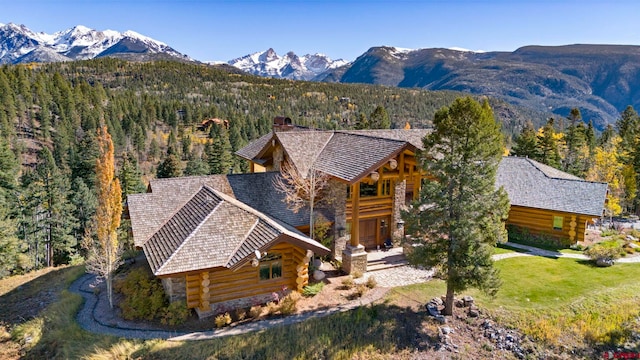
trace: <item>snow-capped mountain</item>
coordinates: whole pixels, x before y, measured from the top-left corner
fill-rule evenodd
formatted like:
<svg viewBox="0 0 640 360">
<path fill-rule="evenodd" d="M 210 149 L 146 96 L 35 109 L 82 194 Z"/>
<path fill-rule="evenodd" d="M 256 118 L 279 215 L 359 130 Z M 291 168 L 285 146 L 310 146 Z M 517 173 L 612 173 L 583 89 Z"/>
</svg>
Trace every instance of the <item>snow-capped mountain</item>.
<svg viewBox="0 0 640 360">
<path fill-rule="evenodd" d="M 119 32 L 111 30 L 99 31 L 79 25 L 69 29 L 52 34 L 36 33 L 25 26 L 11 23 L 7 24 L 0 24 L 0 63 L 47 62 L 82 60 L 105 56 L 113 56 L 117 54 L 163 54 L 168 56 L 186 60 L 192 60 L 187 56 L 180 53 L 166 44 L 132 31 Z"/>
<path fill-rule="evenodd" d="M 332 60 L 324 54 L 318 54 L 299 56 L 292 52 L 289 52 L 283 56 L 278 56 L 274 50 L 271 48 L 262 52 L 258 52 L 228 61 L 228 64 L 249 73 L 261 76 L 277 78 L 285 78 L 295 80 L 310 80 L 314 78 L 325 71 L 345 65 L 348 62 L 341 59 L 337 60 Z"/>
</svg>

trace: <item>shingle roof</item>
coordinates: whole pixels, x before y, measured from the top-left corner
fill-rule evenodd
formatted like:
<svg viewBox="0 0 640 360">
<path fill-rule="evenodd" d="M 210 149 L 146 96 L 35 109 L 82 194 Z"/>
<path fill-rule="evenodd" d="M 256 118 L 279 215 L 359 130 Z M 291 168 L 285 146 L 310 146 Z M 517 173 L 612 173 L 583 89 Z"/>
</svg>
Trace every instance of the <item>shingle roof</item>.
<svg viewBox="0 0 640 360">
<path fill-rule="evenodd" d="M 330 250 L 296 231 L 283 226 L 268 216 L 244 204 L 205 185 L 200 188 L 184 205 L 164 223 L 142 247 L 154 274 L 158 276 L 216 267 L 234 268 L 249 260 L 255 250 L 263 251 L 275 242 L 288 240 L 320 254 L 328 254 Z"/>
<path fill-rule="evenodd" d="M 418 149 L 423 149 L 422 139 L 432 131 L 429 129 L 375 129 L 373 130 L 352 130 L 340 131 L 340 132 L 352 134 L 363 135 L 374 137 L 389 139 L 399 140 L 408 142 Z"/>
<path fill-rule="evenodd" d="M 309 172 L 309 170 L 332 137 L 335 132 L 329 131 L 311 131 L 280 132 L 276 133 L 279 141 L 282 145 L 285 151 L 295 166 L 297 170 L 302 176 L 306 177 Z"/>
<path fill-rule="evenodd" d="M 512 205 L 522 206 L 543 209 L 596 216 L 601 216 L 607 191 L 607 184 L 605 183 L 587 181 L 527 158 L 511 157 L 504 157 L 500 163 L 497 175 L 496 186 L 504 186 L 509 196 Z"/>
<path fill-rule="evenodd" d="M 127 200 L 135 246 L 141 247 L 153 234 L 178 208 L 185 204 L 203 184 L 227 194 L 233 193 L 225 175 L 211 175 L 209 176 L 199 176 L 185 177 L 170 179 L 155 179 L 151 180 L 149 186 L 151 193 L 129 195 Z"/>
<path fill-rule="evenodd" d="M 354 182 L 381 166 L 388 159 L 394 156 L 407 147 L 408 143 L 404 141 L 337 132 L 332 137 L 318 157 L 315 166 L 317 170 L 348 182 Z"/>
<path fill-rule="evenodd" d="M 283 222 L 293 226 L 303 226 L 309 224 L 309 213 L 307 209 L 301 209 L 299 212 L 295 213 L 289 209 L 283 200 L 285 194 L 278 190 L 274 185 L 277 178 L 281 177 L 280 172 L 266 172 L 264 173 L 240 174 L 227 175 L 227 178 L 235 198 L 253 208 Z M 318 209 L 328 220 L 332 221 L 332 216 L 322 209 Z"/>
<path fill-rule="evenodd" d="M 238 150 L 236 154 L 246 159 L 253 159 L 257 157 L 264 149 L 274 136 L 274 132 L 270 132 L 251 142 L 244 147 Z"/>
<path fill-rule="evenodd" d="M 422 149 L 422 138 L 431 130 L 421 129 L 394 129 L 392 130 L 360 130 L 338 131 L 317 131 L 275 132 L 274 136 L 283 147 L 288 156 L 301 174 L 307 175 L 309 167 L 313 164 L 317 170 L 351 183 L 355 182 L 377 168 L 386 160 L 396 155 L 401 149 L 410 147 Z M 261 162 L 259 156 L 269 146 L 267 141 L 262 137 L 235 153 L 252 161 Z"/>
</svg>

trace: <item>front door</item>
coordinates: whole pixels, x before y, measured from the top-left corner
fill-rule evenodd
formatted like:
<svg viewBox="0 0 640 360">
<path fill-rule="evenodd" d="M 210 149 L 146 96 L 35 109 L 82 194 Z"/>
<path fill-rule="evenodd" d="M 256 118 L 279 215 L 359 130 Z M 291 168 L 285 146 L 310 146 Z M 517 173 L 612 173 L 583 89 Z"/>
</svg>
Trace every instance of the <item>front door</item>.
<svg viewBox="0 0 640 360">
<path fill-rule="evenodd" d="M 371 250 L 376 249 L 384 244 L 384 243 L 390 236 L 390 231 L 389 227 L 390 217 L 383 217 L 370 219 L 360 220 L 359 227 L 360 225 L 360 238 L 359 240 L 360 244 L 364 246 L 366 250 Z"/>
</svg>

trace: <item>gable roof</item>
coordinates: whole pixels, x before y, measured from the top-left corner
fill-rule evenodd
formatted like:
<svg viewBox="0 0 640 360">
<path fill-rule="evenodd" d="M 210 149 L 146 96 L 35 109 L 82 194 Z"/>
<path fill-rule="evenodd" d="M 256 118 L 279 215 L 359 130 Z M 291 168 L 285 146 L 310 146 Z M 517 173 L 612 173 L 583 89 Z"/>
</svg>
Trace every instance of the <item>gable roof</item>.
<svg viewBox="0 0 640 360">
<path fill-rule="evenodd" d="M 224 194 L 204 185 L 160 227 L 142 247 L 148 260 L 154 275 L 158 276 L 217 267 L 236 268 L 250 259 L 255 250 L 263 251 L 277 242 L 288 241 L 320 254 L 328 254 L 330 250 L 289 227 L 285 226 L 266 215 Z"/>
<path fill-rule="evenodd" d="M 169 218 L 188 202 L 191 198 L 201 187 L 205 186 L 236 199 L 246 205 L 277 220 L 284 226 L 295 227 L 309 225 L 309 209 L 302 209 L 296 213 L 290 210 L 283 200 L 285 195 L 274 186 L 276 179 L 281 176 L 279 172 L 265 172 L 246 174 L 194 176 L 164 179 L 154 179 L 150 181 L 148 193 L 128 195 L 127 200 L 135 246 L 141 247 Z M 325 209 L 319 208 L 315 210 L 329 220 L 333 220 L 332 214 Z"/>
<path fill-rule="evenodd" d="M 608 185 L 605 183 L 588 181 L 527 158 L 513 157 L 503 157 L 498 169 L 496 187 L 504 186 L 512 205 L 559 211 L 564 212 L 596 216 L 602 216 Z"/>
<path fill-rule="evenodd" d="M 237 155 L 257 163 L 264 163 L 260 156 L 266 153 L 272 145 L 271 140 L 277 140 L 296 168 L 301 174 L 306 175 L 312 164 L 316 169 L 334 177 L 350 183 L 356 182 L 370 173 L 405 149 L 422 149 L 422 139 L 431 130 L 423 129 L 394 129 L 392 130 L 359 130 L 337 131 L 318 131 L 314 130 L 300 131 L 272 132 L 252 142 L 244 148 L 236 152 Z"/>
</svg>

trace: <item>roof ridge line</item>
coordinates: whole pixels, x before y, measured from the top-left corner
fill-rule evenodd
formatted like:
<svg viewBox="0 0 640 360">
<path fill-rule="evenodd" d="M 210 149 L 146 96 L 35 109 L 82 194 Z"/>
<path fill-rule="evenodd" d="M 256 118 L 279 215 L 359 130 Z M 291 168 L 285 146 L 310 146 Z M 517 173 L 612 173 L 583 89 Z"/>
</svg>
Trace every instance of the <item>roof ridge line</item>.
<svg viewBox="0 0 640 360">
<path fill-rule="evenodd" d="M 340 133 L 348 135 L 353 135 L 358 136 L 378 139 L 391 141 L 398 142 L 407 143 L 410 141 L 398 139 L 392 139 L 387 137 L 377 136 L 366 134 L 355 133 L 360 130 L 334 130 L 334 133 Z M 362 130 L 364 131 L 368 131 L 383 130 L 388 131 L 401 130 L 403 129 L 370 129 L 366 130 Z"/>
<path fill-rule="evenodd" d="M 572 181 L 588 183 L 607 184 L 607 182 L 595 181 L 588 180 L 580 178 L 578 176 L 568 173 L 569 175 L 577 177 L 578 179 L 565 178 L 550 176 L 534 163 L 538 163 L 543 165 L 548 166 L 558 171 L 567 173 L 563 171 L 555 168 L 549 165 L 541 163 L 527 157 L 524 157 L 527 161 L 546 177 L 550 179 L 564 181 Z M 515 157 L 518 158 L 523 158 L 521 157 Z"/>
<path fill-rule="evenodd" d="M 173 252 L 156 271 L 157 273 L 176 256 L 182 247 L 186 244 L 188 240 L 192 238 L 194 235 L 203 225 L 215 212 L 220 206 L 223 202 L 221 200 L 189 234 L 182 242 Z M 200 189 L 191 197 L 190 201 L 204 188 L 211 190 L 210 188 L 203 184 Z M 169 219 L 173 218 L 176 214 L 174 213 Z M 181 209 L 185 206 L 183 205 L 180 209 Z M 158 228 L 161 229 L 162 227 Z"/>
<path fill-rule="evenodd" d="M 206 187 L 211 190 L 217 195 L 221 197 L 225 201 L 227 201 L 257 216 L 273 227 L 281 232 L 293 237 L 303 240 L 300 235 L 293 232 L 287 229 L 272 219 L 267 215 L 253 208 L 237 199 L 232 198 L 211 188 L 206 185 L 202 185 Z"/>
<path fill-rule="evenodd" d="M 239 243 L 233 250 L 228 257 L 225 262 L 225 267 L 229 268 L 229 263 L 234 256 L 244 243 L 244 242 L 255 228 L 256 228 L 260 221 L 260 218 L 256 216 L 256 219 L 254 223 L 250 228 L 244 235 L 242 239 Z"/>
</svg>

